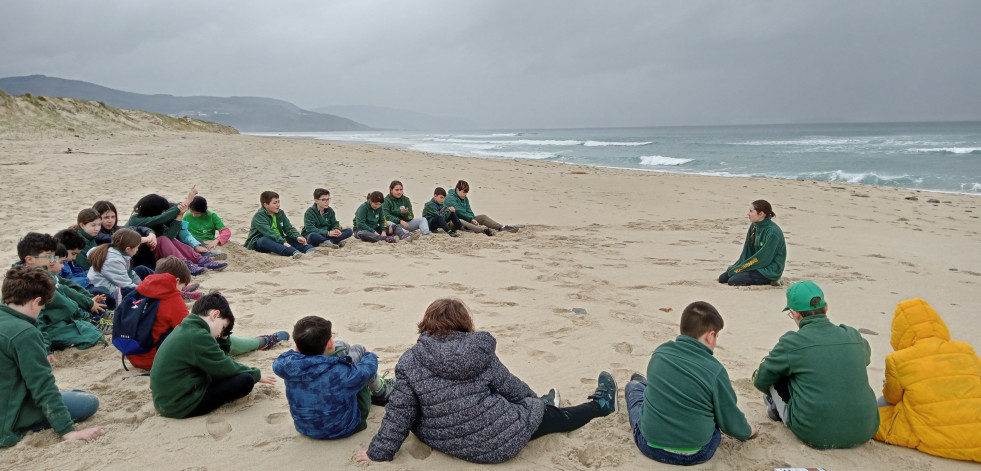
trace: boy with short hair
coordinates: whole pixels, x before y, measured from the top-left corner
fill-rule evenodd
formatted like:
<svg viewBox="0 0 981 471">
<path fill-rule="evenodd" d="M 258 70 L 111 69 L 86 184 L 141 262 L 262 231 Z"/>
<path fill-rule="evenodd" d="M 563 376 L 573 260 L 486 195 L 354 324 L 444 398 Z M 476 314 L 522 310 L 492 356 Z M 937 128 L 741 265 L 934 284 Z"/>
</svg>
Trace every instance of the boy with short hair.
<svg viewBox="0 0 981 471">
<path fill-rule="evenodd" d="M 491 230 L 513 232 L 518 232 L 519 227 L 499 224 L 488 216 L 483 214 L 476 216 L 471 208 L 468 196 L 470 189 L 468 182 L 463 180 L 459 180 L 454 188 L 449 191 L 445 202 L 446 206 L 453 208 L 462 223 L 461 228 L 465 228 L 473 232 L 482 233 L 491 236 L 495 233 Z"/>
<path fill-rule="evenodd" d="M 454 207 L 448 207 L 443 204 L 447 194 L 444 188 L 438 186 L 434 191 L 433 198 L 424 204 L 423 217 L 426 218 L 430 228 L 437 229 L 443 229 L 446 233 L 452 237 L 458 237 L 457 231 L 450 227 L 448 223 L 452 223 L 456 227 L 464 227 L 456 214 Z"/>
<path fill-rule="evenodd" d="M 812 281 L 801 281 L 790 286 L 787 291 L 787 304 L 784 309 L 799 327 L 798 331 L 785 333 L 753 374 L 754 386 L 765 394 L 764 398 L 770 419 L 786 423 L 796 436 L 809 446 L 820 449 L 853 447 L 867 442 L 876 432 L 879 425 L 879 417 L 875 394 L 869 385 L 866 368 L 870 361 L 871 350 L 869 344 L 856 329 L 843 324 L 835 326 L 827 319 L 828 306 L 822 290 Z"/>
<path fill-rule="evenodd" d="M 329 248 L 336 249 L 344 246 L 347 238 L 351 237 L 353 233 L 352 229 L 342 229 L 335 215 L 334 209 L 330 207 L 331 196 L 329 190 L 322 188 L 314 189 L 314 204 L 306 210 L 304 217 L 304 225 L 299 233 L 305 234 L 310 245 L 317 247 L 324 245 Z"/>
<path fill-rule="evenodd" d="M 214 212 L 209 210 L 207 200 L 203 197 L 197 194 L 188 205 L 189 215 L 185 214 L 183 220 L 187 226 L 187 230 L 193 238 L 201 242 L 211 258 L 215 260 L 224 260 L 228 256 L 222 252 L 215 252 L 216 248 L 225 244 L 230 240 L 231 232 L 225 225 L 220 217 Z"/>
<path fill-rule="evenodd" d="M 63 245 L 67 251 L 67 257 L 62 257 L 63 263 L 63 268 L 59 275 L 63 278 L 68 279 L 79 285 L 88 289 L 93 286 L 87 276 L 87 270 L 80 267 L 75 261 L 77 255 L 81 253 L 86 244 L 86 240 L 73 229 L 64 229 L 54 234 L 54 238 L 57 243 Z"/>
<path fill-rule="evenodd" d="M 294 326 L 293 337 L 296 349 L 284 352 L 273 362 L 273 371 L 285 380 L 287 396 L 295 427 L 301 434 L 317 439 L 334 439 L 346 437 L 365 429 L 371 404 L 384 405 L 394 388 L 394 380 L 384 380 L 377 377 L 378 357 L 360 345 L 350 345 L 346 342 L 332 339 L 332 323 L 319 316 L 308 316 L 301 319 Z"/>
<path fill-rule="evenodd" d="M 54 254 L 58 245 L 50 235 L 31 232 L 18 242 L 17 249 L 20 260 L 16 265 L 26 265 L 39 267 L 47 271 L 55 284 L 55 294 L 52 300 L 46 303 L 36 321 L 37 327 L 41 331 L 44 345 L 50 359 L 54 360 L 53 351 L 73 347 L 80 349 L 86 349 L 98 343 L 105 343 L 102 331 L 111 331 L 111 318 L 103 318 L 99 314 L 105 311 L 104 295 L 91 296 L 85 289 L 70 281 L 57 276 L 63 267 L 60 257 Z M 99 322 L 99 329 L 92 323 Z"/>
<path fill-rule="evenodd" d="M 55 283 L 46 269 L 21 264 L 8 270 L 2 282 L 2 303 L 0 307 L 0 374 L 0 448 L 15 445 L 29 429 L 36 431 L 52 428 L 65 440 L 91 440 L 101 433 L 96 427 L 76 431 L 72 422 L 81 422 L 95 414 L 99 406 L 98 397 L 83 391 L 58 391 L 40 331 L 35 326 L 36 320 L 44 306 L 55 297 Z"/>
<path fill-rule="evenodd" d="M 299 258 L 305 253 L 317 253 L 317 249 L 307 244 L 307 240 L 292 225 L 285 213 L 280 208 L 280 198 L 277 192 L 271 191 L 263 191 L 260 196 L 260 202 L 262 206 L 253 216 L 245 247 L 262 253 L 274 253 L 278 255 L 291 257 L 295 259 Z"/>
<path fill-rule="evenodd" d="M 699 301 L 689 304 L 681 315 L 680 334 L 675 340 L 666 342 L 655 349 L 648 364 L 646 377 L 635 372 L 624 389 L 635 444 L 645 456 L 660 462 L 679 465 L 692 465 L 708 461 L 713 456 L 721 441 L 721 432 L 743 441 L 753 438 L 759 433 L 747 420 L 737 406 L 737 400 L 725 367 L 713 356 L 718 336 L 724 325 L 722 317 L 711 304 Z"/>
<path fill-rule="evenodd" d="M 161 415 L 172 418 L 186 418 L 206 414 L 226 403 L 245 397 L 252 391 L 255 383 L 275 384 L 275 377 L 261 374 L 259 369 L 245 366 L 231 359 L 227 354 L 229 347 L 228 338 L 234 326 L 234 316 L 226 299 L 216 290 L 197 299 L 192 307 L 191 313 L 173 331 L 158 348 L 150 375 L 150 385 L 154 406 Z"/>
</svg>

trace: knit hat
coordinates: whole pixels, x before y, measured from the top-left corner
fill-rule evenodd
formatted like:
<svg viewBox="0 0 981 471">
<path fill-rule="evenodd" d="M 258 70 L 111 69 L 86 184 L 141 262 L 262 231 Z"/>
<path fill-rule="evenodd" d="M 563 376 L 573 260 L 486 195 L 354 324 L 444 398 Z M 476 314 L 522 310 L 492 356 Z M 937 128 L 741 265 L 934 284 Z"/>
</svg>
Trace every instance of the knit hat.
<svg viewBox="0 0 981 471">
<path fill-rule="evenodd" d="M 804 312 L 824 308 L 827 304 L 822 291 L 816 284 L 811 281 L 801 281 L 791 285 L 788 289 L 786 294 L 787 298 L 787 304 L 783 311 L 792 310 L 799 312 Z M 815 303 L 811 303 L 813 298 L 818 298 Z"/>
</svg>

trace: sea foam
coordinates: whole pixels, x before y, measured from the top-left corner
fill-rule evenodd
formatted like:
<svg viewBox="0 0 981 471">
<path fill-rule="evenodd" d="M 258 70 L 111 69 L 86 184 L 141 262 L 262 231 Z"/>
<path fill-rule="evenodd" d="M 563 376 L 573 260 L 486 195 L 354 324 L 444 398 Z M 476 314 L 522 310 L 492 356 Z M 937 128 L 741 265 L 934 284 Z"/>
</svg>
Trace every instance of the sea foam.
<svg viewBox="0 0 981 471">
<path fill-rule="evenodd" d="M 683 165 L 693 161 L 693 159 L 675 158 L 656 155 L 652 155 L 650 156 L 643 156 L 639 157 L 641 165 L 658 166 L 672 166 Z"/>
</svg>

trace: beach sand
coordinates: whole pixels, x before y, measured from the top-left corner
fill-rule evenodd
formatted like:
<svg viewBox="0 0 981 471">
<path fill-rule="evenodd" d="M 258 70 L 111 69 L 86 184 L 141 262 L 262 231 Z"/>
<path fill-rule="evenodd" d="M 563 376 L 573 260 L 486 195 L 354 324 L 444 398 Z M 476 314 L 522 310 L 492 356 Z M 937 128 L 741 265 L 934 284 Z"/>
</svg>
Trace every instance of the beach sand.
<svg viewBox="0 0 981 471">
<path fill-rule="evenodd" d="M 233 231 L 228 270 L 196 277 L 204 290 L 219 289 L 228 296 L 237 318 L 236 334 L 255 335 L 291 329 L 296 319 L 316 313 L 333 321 L 337 338 L 365 345 L 380 356 L 380 372 L 392 374 L 399 355 L 415 342 L 417 324 L 429 302 L 441 297 L 457 296 L 471 307 L 477 328 L 494 334 L 502 363 L 539 393 L 559 387 L 565 405 L 581 403 L 593 391 L 600 370 L 612 372 L 621 387 L 620 411 L 571 433 L 552 435 L 531 442 L 521 454 L 498 469 L 670 468 L 642 457 L 631 441 L 622 389 L 632 371 L 644 371 L 653 348 L 677 335 L 679 316 L 686 304 L 700 299 L 715 304 L 727 322 L 714 355 L 727 367 L 742 410 L 761 430 L 758 438 L 744 442 L 725 437 L 713 460 L 694 469 L 757 470 L 786 466 L 809 466 L 830 469 L 976 470 L 976 464 L 948 460 L 874 441 L 850 450 L 815 451 L 801 444 L 785 426 L 770 421 L 750 378 L 758 362 L 794 323 L 782 312 L 787 284 L 812 279 L 827 293 L 830 320 L 863 329 L 872 347 L 869 384 L 880 394 L 893 310 L 904 299 L 920 297 L 930 302 L 947 322 L 955 338 L 979 347 L 978 294 L 981 283 L 981 213 L 979 197 L 822 182 L 699 176 L 574 166 L 535 161 L 460 158 L 378 147 L 307 140 L 199 133 L 138 131 L 132 132 L 22 134 L 0 139 L 1 219 L 0 254 L 13 264 L 17 240 L 29 231 L 53 232 L 73 224 L 78 211 L 103 198 L 119 206 L 121 222 L 138 198 L 153 191 L 179 201 L 193 184 Z M 16 446 L 0 451 L 0 467 L 7 469 L 235 469 L 295 468 L 465 469 L 478 467 L 434 451 L 410 435 L 393 463 L 356 464 L 352 456 L 370 443 L 385 410 L 372 408 L 368 430 L 338 441 L 314 441 L 293 429 L 283 385 L 258 385 L 250 396 L 202 417 L 184 420 L 163 419 L 152 407 L 148 377 L 124 371 L 115 348 L 58 351 L 54 370 L 60 389 L 84 389 L 99 394 L 102 408 L 84 426 L 99 426 L 104 434 L 90 444 L 61 442 L 52 430 L 30 434 Z M 459 178 L 470 181 L 472 207 L 503 223 L 527 225 L 518 234 L 439 236 L 391 245 L 353 241 L 342 250 L 295 260 L 247 251 L 242 247 L 261 190 L 276 190 L 281 196 L 283 209 L 299 228 L 315 187 L 329 188 L 340 223 L 349 228 L 355 210 L 370 190 L 386 191 L 392 179 L 401 180 L 419 215 L 437 185 L 450 189 Z M 780 287 L 733 288 L 716 283 L 717 276 L 737 258 L 745 235 L 749 202 L 760 198 L 771 201 L 789 246 L 787 267 Z M 267 373 L 284 346 L 235 358 Z"/>
</svg>

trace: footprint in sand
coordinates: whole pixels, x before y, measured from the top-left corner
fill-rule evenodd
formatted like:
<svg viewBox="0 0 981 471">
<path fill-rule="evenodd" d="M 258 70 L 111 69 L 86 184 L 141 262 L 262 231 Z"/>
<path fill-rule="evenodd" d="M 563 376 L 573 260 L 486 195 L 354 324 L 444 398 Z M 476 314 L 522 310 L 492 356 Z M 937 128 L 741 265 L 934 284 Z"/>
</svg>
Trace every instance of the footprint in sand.
<svg viewBox="0 0 981 471">
<path fill-rule="evenodd" d="M 230 433 L 232 429 L 231 425 L 226 420 L 220 416 L 214 415 L 209 415 L 206 422 L 206 428 L 208 433 L 214 440 L 219 441 L 226 439 Z"/>
<path fill-rule="evenodd" d="M 278 412 L 270 414 L 266 418 L 266 422 L 269 424 L 279 424 L 284 423 L 290 420 L 290 415 L 286 412 Z"/>
<path fill-rule="evenodd" d="M 538 359 L 545 361 L 549 363 L 555 363 L 558 359 L 558 357 L 552 353 L 541 350 L 529 350 L 528 352 L 533 358 Z"/>
<path fill-rule="evenodd" d="M 367 271 L 369 272 L 364 272 L 364 275 L 370 277 L 379 278 L 383 278 L 388 276 L 388 273 L 383 272 L 371 271 Z"/>
<path fill-rule="evenodd" d="M 631 354 L 633 351 L 633 346 L 626 342 L 619 342 L 612 345 L 615 351 L 622 354 Z"/>
<path fill-rule="evenodd" d="M 354 332 L 361 333 L 366 331 L 370 328 L 371 324 L 366 322 L 358 321 L 348 324 L 348 330 Z"/>
<path fill-rule="evenodd" d="M 333 292 L 335 294 L 348 294 L 352 292 L 352 289 L 347 287 L 338 287 L 340 288 L 336 288 Z"/>
<path fill-rule="evenodd" d="M 259 285 L 272 286 L 280 286 L 280 284 L 278 283 L 273 282 L 269 281 L 258 281 L 253 284 Z"/>
<path fill-rule="evenodd" d="M 386 305 L 371 303 L 362 303 L 362 307 L 363 306 L 369 309 L 376 310 L 391 311 L 393 308 L 385 306 Z"/>
</svg>

